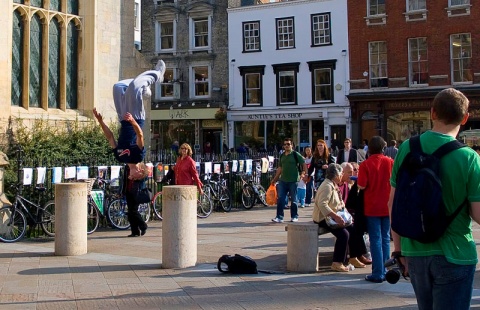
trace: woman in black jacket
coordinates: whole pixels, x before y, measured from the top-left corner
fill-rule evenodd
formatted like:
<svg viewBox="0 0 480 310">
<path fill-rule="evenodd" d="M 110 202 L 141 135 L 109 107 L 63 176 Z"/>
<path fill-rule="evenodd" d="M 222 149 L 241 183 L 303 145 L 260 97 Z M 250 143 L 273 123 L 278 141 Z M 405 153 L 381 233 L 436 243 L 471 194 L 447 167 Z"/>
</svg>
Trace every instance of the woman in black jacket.
<svg viewBox="0 0 480 310">
<path fill-rule="evenodd" d="M 135 165 L 135 169 L 131 169 L 128 164 L 125 167 L 124 180 L 123 184 L 124 184 L 122 191 L 126 198 L 127 205 L 128 211 L 127 217 L 130 224 L 131 234 L 127 237 L 137 237 L 145 234 L 148 227 L 144 220 L 142 218 L 138 210 L 139 204 L 136 200 L 136 197 L 139 190 L 144 188 L 146 179 L 149 173 L 148 169 L 144 163 L 139 163 Z"/>
<path fill-rule="evenodd" d="M 326 142 L 322 139 L 317 139 L 316 146 L 314 151 L 312 160 L 308 170 L 308 176 L 311 176 L 313 172 L 313 174 L 315 185 L 315 189 L 318 188 L 325 178 L 326 169 L 330 163 L 335 163 L 335 159 L 329 152 Z"/>
</svg>

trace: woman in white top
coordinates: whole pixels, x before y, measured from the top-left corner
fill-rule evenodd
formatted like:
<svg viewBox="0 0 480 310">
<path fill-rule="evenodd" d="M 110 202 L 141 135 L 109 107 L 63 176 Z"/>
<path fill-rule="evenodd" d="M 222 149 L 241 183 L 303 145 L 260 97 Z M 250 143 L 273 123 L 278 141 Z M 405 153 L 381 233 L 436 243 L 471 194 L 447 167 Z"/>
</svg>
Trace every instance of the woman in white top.
<svg viewBox="0 0 480 310">
<path fill-rule="evenodd" d="M 305 206 L 309 206 L 312 202 L 313 194 L 313 178 L 310 178 L 310 180 L 306 182 L 306 191 L 305 202 Z M 307 168 L 309 168 L 313 157 L 312 150 L 310 146 L 306 146 L 308 147 L 305 147 L 303 155 L 305 159 L 305 163 L 307 166 Z M 308 179 L 309 175 L 307 175 Z"/>
</svg>

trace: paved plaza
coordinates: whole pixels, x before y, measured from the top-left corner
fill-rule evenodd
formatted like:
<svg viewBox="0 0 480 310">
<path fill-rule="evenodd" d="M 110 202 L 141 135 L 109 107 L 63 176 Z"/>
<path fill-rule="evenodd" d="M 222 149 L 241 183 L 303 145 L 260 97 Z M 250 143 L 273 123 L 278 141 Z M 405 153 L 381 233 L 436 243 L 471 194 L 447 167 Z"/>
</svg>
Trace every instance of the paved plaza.
<svg viewBox="0 0 480 310">
<path fill-rule="evenodd" d="M 269 221 L 275 214 L 275 207 L 255 207 L 251 210 L 233 210 L 229 213 L 213 213 L 208 219 L 198 219 L 198 262 L 195 267 L 184 269 L 161 269 L 162 237 L 162 221 L 151 221 L 146 235 L 138 238 L 126 238 L 129 232 L 102 228 L 88 237 L 88 254 L 80 256 L 60 257 L 54 255 L 54 239 L 27 239 L 11 244 L 0 243 L 0 309 L 193 309 L 309 309 L 313 310 L 324 309 L 416 309 L 416 301 L 410 284 L 403 279 L 395 285 L 386 283 L 376 284 L 365 281 L 363 277 L 371 272 L 371 267 L 355 270 L 346 274 L 331 272 L 329 268 L 333 249 L 334 237 L 330 234 L 319 236 L 320 258 L 320 272 L 305 274 L 290 273 L 286 272 L 286 224 L 276 224 Z M 216 262 L 221 255 L 236 253 L 250 256 L 257 262 L 259 269 L 269 272 L 256 275 L 223 275 L 216 268 Z M 480 280 L 476 277 L 472 309 L 480 308 Z M 310 221 L 312 208 L 300 209 L 300 221 Z M 480 227 L 475 225 L 476 240 L 480 240 Z"/>
</svg>

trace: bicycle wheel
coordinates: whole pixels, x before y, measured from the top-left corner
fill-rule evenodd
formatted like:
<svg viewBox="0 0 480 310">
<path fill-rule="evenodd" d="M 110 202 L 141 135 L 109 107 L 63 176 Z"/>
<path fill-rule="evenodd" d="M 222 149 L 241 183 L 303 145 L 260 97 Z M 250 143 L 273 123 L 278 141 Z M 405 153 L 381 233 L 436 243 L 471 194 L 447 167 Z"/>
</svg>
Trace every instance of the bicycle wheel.
<svg viewBox="0 0 480 310">
<path fill-rule="evenodd" d="M 42 211 L 41 218 L 41 227 L 44 232 L 49 236 L 54 237 L 55 235 L 55 203 L 54 201 L 50 201 L 48 202 L 47 202 Z"/>
<path fill-rule="evenodd" d="M 223 210 L 223 211 L 227 212 L 231 211 L 232 206 L 231 203 L 231 194 L 227 187 L 223 186 L 220 186 L 219 189 L 218 195 L 219 199 L 218 200 L 220 205 Z"/>
<path fill-rule="evenodd" d="M 254 206 L 255 198 L 255 193 L 253 189 L 250 185 L 246 184 L 248 185 L 244 185 L 241 198 L 242 198 L 242 203 L 245 209 L 250 209 Z"/>
<path fill-rule="evenodd" d="M 208 217 L 211 213 L 213 209 L 213 205 L 212 201 L 208 195 L 203 194 L 199 196 L 197 203 L 197 217 L 201 218 L 205 218 Z"/>
<path fill-rule="evenodd" d="M 127 205 L 126 200 L 122 199 L 117 199 L 112 201 L 108 207 L 107 214 L 108 219 L 112 225 L 116 228 L 122 230 L 127 230 L 130 226 L 127 215 Z"/>
<path fill-rule="evenodd" d="M 26 220 L 24 214 L 19 210 L 15 210 L 13 206 L 8 206 L 0 208 L 0 240 L 7 243 L 15 242 L 22 238 L 26 231 Z M 13 212 L 14 214 L 13 218 L 12 216 Z"/>
<path fill-rule="evenodd" d="M 138 208 L 138 210 L 142 218 L 145 222 L 146 223 L 149 221 L 151 212 L 150 202 L 142 204 L 140 204 Z"/>
<path fill-rule="evenodd" d="M 153 200 L 153 210 L 156 216 L 159 220 L 161 220 L 163 219 L 162 214 L 162 192 L 157 192 L 154 197 Z"/>
<path fill-rule="evenodd" d="M 96 231 L 99 225 L 99 221 L 100 221 L 98 209 L 90 202 L 88 202 L 87 209 L 87 234 L 91 234 Z"/>
<path fill-rule="evenodd" d="M 258 196 L 258 200 L 265 206 L 269 206 L 268 205 L 266 202 L 266 192 L 265 188 L 261 185 L 257 185 Z"/>
</svg>

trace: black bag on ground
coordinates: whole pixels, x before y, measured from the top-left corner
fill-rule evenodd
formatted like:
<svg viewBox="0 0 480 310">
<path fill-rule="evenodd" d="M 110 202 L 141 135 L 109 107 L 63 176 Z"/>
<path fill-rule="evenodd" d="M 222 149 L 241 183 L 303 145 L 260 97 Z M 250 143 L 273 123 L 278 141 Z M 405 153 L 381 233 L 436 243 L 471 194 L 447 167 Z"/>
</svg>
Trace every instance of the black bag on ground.
<svg viewBox="0 0 480 310">
<path fill-rule="evenodd" d="M 138 190 L 135 196 L 135 200 L 138 204 L 142 204 L 150 202 L 152 199 L 151 192 L 148 188 L 144 188 L 142 189 L 138 189 Z"/>
<path fill-rule="evenodd" d="M 224 255 L 218 260 L 217 267 L 219 271 L 223 273 L 242 274 L 256 274 L 258 273 L 257 269 L 257 265 L 255 261 L 249 257 L 236 254 L 234 256 L 228 255 Z"/>
<path fill-rule="evenodd" d="M 431 155 L 425 154 L 422 150 L 420 142 L 420 136 L 415 136 L 410 139 L 410 152 L 405 158 L 401 165 L 397 175 L 395 192 L 392 210 L 391 226 L 392 230 L 402 236 L 424 243 L 430 243 L 439 239 L 445 232 L 450 224 L 462 209 L 466 203 L 467 199 L 451 214 L 447 215 L 442 196 L 442 190 L 440 164 L 441 158 L 448 153 L 465 146 L 465 145 L 456 140 L 446 143 L 439 148 Z"/>
</svg>

